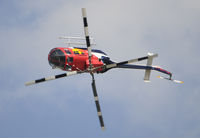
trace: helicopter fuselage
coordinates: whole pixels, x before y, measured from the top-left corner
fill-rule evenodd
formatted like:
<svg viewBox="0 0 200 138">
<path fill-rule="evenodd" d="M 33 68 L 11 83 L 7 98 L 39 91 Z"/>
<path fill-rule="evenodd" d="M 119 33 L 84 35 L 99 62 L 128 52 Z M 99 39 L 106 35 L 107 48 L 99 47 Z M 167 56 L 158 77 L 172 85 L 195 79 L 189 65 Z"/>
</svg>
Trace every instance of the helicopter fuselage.
<svg viewBox="0 0 200 138">
<path fill-rule="evenodd" d="M 49 63 L 52 67 L 53 68 L 59 68 L 65 71 L 86 71 L 89 67 L 88 53 L 87 48 L 73 47 L 56 47 L 58 48 L 53 48 L 50 52 L 48 56 L 48 59 Z M 93 69 L 94 68 L 102 66 L 106 64 L 112 63 L 112 62 L 108 56 L 102 51 L 101 50 L 93 49 L 92 52 L 91 61 Z M 97 72 L 102 72 L 102 68 L 100 68 L 95 71 Z"/>
</svg>

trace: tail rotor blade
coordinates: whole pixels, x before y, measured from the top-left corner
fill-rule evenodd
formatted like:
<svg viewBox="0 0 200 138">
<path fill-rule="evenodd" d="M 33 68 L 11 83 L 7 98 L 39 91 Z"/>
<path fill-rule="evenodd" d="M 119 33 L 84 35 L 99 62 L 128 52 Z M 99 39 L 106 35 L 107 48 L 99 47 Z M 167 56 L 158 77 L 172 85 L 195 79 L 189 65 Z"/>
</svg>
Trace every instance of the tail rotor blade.
<svg viewBox="0 0 200 138">
<path fill-rule="evenodd" d="M 178 80 L 176 80 L 172 79 L 161 76 L 158 76 L 158 78 L 168 80 L 172 81 L 176 83 L 180 83 L 181 84 L 185 82 Z"/>
<path fill-rule="evenodd" d="M 71 72 L 69 72 L 57 75 L 49 77 L 38 79 L 33 81 L 27 82 L 24 84 L 27 86 L 39 83 L 52 80 L 59 79 L 59 78 L 71 76 L 77 74 L 81 72 L 73 71 Z"/>
<path fill-rule="evenodd" d="M 94 79 L 94 75 L 92 74 L 91 73 L 92 77 L 92 85 L 93 93 L 95 101 L 97 112 L 99 119 L 100 124 L 103 131 L 105 128 L 104 123 L 101 110 L 99 102 L 98 94 L 97 93 L 95 81 Z"/>
</svg>

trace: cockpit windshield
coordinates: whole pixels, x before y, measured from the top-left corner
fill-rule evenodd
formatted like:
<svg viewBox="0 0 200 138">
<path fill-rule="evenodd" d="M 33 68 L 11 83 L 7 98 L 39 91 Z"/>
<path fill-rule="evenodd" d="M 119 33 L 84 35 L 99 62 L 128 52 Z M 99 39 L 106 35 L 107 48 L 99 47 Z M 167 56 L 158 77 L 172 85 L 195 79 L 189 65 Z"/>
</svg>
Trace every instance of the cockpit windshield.
<svg viewBox="0 0 200 138">
<path fill-rule="evenodd" d="M 65 60 L 65 55 L 60 49 L 56 49 L 56 50 L 50 52 L 49 57 L 49 64 L 54 67 L 57 66 L 63 68 L 64 68 L 66 59 Z"/>
</svg>

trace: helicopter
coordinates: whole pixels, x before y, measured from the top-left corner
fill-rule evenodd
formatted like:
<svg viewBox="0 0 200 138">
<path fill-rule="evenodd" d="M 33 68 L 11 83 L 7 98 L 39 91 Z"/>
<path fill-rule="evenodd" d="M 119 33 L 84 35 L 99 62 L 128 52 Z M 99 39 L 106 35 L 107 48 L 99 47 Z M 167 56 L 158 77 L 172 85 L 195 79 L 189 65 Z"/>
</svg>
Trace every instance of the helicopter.
<svg viewBox="0 0 200 138">
<path fill-rule="evenodd" d="M 108 55 L 102 51 L 97 49 L 92 49 L 90 45 L 94 45 L 90 42 L 93 40 L 89 35 L 87 17 L 86 12 L 86 8 L 82 8 L 82 14 L 84 29 L 85 38 L 77 37 L 62 37 L 60 38 L 71 40 L 83 40 L 86 42 L 84 43 L 68 42 L 68 44 L 83 45 L 81 44 L 88 46 L 86 47 L 58 47 L 54 48 L 50 51 L 48 55 L 48 59 L 50 66 L 54 69 L 61 69 L 62 71 L 66 71 L 68 72 L 64 73 L 53 76 L 43 78 L 27 82 L 24 84 L 27 86 L 43 82 L 57 79 L 70 76 L 84 73 L 88 73 L 91 75 L 92 79 L 92 84 L 91 82 L 93 94 L 96 106 L 97 113 L 102 130 L 106 129 L 105 128 L 105 127 L 101 110 L 95 82 L 94 74 L 97 73 L 99 74 L 104 73 L 111 69 L 116 68 L 138 69 L 143 70 L 145 71 L 144 78 L 145 83 L 150 81 L 150 75 L 152 70 L 154 70 L 160 72 L 169 76 L 169 77 L 158 76 L 158 79 L 159 78 L 172 81 L 178 83 L 183 83 L 183 81 L 176 80 L 172 79 L 172 73 L 158 66 L 153 66 L 152 63 L 154 58 L 159 56 L 157 55 L 159 54 L 149 53 L 145 56 L 142 57 L 129 60 L 120 62 L 116 62 L 112 61 Z M 129 64 L 139 62 L 144 60 L 148 60 L 146 65 L 139 65 Z"/>
</svg>

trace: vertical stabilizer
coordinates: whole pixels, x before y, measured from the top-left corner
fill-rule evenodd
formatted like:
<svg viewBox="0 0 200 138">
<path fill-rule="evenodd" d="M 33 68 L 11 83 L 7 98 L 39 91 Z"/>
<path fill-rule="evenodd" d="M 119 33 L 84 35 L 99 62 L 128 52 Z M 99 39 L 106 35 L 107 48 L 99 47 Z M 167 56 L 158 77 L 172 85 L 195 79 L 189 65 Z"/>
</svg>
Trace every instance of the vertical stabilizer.
<svg viewBox="0 0 200 138">
<path fill-rule="evenodd" d="M 147 66 L 151 67 L 152 66 L 153 58 L 158 56 L 158 54 L 148 53 Z M 144 81 L 146 82 L 150 82 L 150 79 L 151 69 L 146 69 L 145 72 Z"/>
</svg>

